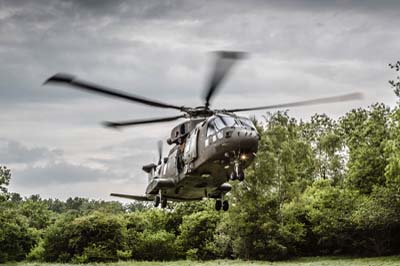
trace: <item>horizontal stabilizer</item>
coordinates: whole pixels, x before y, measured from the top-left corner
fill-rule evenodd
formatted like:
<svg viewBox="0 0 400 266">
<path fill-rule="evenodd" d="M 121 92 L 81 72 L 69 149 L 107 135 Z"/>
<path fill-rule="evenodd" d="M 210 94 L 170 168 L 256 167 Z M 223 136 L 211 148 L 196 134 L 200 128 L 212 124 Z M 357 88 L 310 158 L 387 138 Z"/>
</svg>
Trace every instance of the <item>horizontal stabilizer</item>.
<svg viewBox="0 0 400 266">
<path fill-rule="evenodd" d="M 141 201 L 151 201 L 153 200 L 148 197 L 144 195 L 142 196 L 135 195 L 121 194 L 115 193 L 111 193 L 110 196 L 125 198 L 130 199 Z"/>
</svg>

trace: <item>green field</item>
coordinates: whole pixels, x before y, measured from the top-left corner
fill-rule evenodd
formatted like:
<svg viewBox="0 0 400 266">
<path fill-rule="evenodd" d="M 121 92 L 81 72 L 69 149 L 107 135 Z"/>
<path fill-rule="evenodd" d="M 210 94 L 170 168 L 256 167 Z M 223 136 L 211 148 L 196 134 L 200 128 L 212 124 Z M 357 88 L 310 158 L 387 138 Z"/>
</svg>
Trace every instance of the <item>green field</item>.
<svg viewBox="0 0 400 266">
<path fill-rule="evenodd" d="M 114 266 L 165 266 L 169 265 L 186 266 L 238 266 L 251 265 L 255 266 L 259 265 L 284 266 L 292 266 L 296 265 L 305 266 L 337 266 L 341 265 L 352 266 L 395 266 L 400 265 L 400 256 L 392 256 L 390 257 L 368 258 L 359 258 L 355 259 L 351 258 L 325 257 L 302 258 L 293 260 L 276 262 L 260 261 L 223 260 L 218 260 L 202 262 L 188 261 L 158 262 L 139 262 L 135 261 L 112 263 L 100 263 L 87 264 L 85 265 L 107 266 L 105 265 Z M 71 264 L 40 263 L 9 263 L 5 265 L 37 266 L 42 265 L 54 266 L 71 265 Z"/>
</svg>

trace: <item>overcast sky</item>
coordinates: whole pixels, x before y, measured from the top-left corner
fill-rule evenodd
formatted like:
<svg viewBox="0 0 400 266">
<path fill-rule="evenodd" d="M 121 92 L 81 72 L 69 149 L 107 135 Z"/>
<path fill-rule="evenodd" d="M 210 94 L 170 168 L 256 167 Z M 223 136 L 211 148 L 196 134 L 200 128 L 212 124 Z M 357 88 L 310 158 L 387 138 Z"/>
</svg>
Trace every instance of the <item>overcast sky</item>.
<svg viewBox="0 0 400 266">
<path fill-rule="evenodd" d="M 307 0 L 285 1 L 190 1 L 58 0 L 26 1 L 18 0 L 0 0 L 0 165 L 5 165 L 12 169 L 11 191 L 24 195 L 39 194 L 44 198 L 64 198 L 78 196 L 109 200 L 111 192 L 143 194 L 148 178 L 141 169 L 142 165 L 157 160 L 156 140 L 166 139 L 174 122 L 155 125 L 142 126 L 116 131 L 103 128 L 98 122 L 177 115 L 175 111 L 147 107 L 58 86 L 41 86 L 46 79 L 57 72 L 71 73 L 83 79 L 177 105 L 196 106 L 202 104 L 201 95 L 213 62 L 210 51 L 221 50 L 237 50 L 250 52 L 250 56 L 236 66 L 212 103 L 215 108 L 245 107 L 280 103 L 359 91 L 364 93 L 365 99 L 355 102 L 290 109 L 290 115 L 307 120 L 314 113 L 325 113 L 336 119 L 354 107 L 365 107 L 378 101 L 393 106 L 396 100 L 387 82 L 395 75 L 386 65 L 400 59 L 400 1 L 349 1 Z M 263 111 L 246 114 L 261 117 Z"/>
</svg>

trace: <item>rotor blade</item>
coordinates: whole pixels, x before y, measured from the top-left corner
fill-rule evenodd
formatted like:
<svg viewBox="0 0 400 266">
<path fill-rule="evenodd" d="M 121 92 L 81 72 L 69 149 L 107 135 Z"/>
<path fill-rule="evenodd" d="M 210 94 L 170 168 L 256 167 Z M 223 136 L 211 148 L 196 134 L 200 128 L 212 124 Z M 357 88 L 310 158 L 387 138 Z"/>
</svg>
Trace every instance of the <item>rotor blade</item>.
<svg viewBox="0 0 400 266">
<path fill-rule="evenodd" d="M 59 83 L 64 85 L 68 85 L 79 89 L 97 93 L 109 96 L 120 98 L 127 100 L 141 103 L 147 105 L 164 108 L 170 108 L 172 109 L 183 110 L 183 107 L 167 104 L 148 99 L 143 97 L 130 94 L 120 91 L 109 88 L 100 85 L 77 79 L 75 76 L 67 74 L 59 73 L 45 81 L 43 85 L 50 83 Z"/>
<path fill-rule="evenodd" d="M 216 58 L 214 70 L 211 75 L 208 87 L 205 89 L 204 93 L 205 105 L 207 109 L 210 104 L 210 100 L 223 80 L 231 69 L 236 61 L 245 57 L 246 53 L 242 52 L 232 51 L 217 51 L 216 54 Z"/>
<path fill-rule="evenodd" d="M 321 98 L 296 102 L 281 104 L 258 107 L 242 108 L 241 108 L 225 110 L 223 111 L 232 112 L 252 111 L 255 110 L 272 109 L 281 108 L 292 107 L 303 106 L 321 104 L 349 101 L 362 99 L 362 93 L 354 93 L 337 96 Z"/>
<path fill-rule="evenodd" d="M 130 121 L 114 122 L 108 122 L 110 121 L 103 122 L 103 125 L 107 127 L 116 128 L 127 126 L 135 125 L 146 124 L 154 123 L 163 122 L 173 121 L 185 117 L 184 115 L 179 115 L 179 116 L 160 118 L 150 119 L 134 120 Z"/>
<path fill-rule="evenodd" d="M 159 158 L 158 164 L 161 164 L 162 160 L 162 153 L 163 143 L 161 140 L 157 142 Z"/>
</svg>

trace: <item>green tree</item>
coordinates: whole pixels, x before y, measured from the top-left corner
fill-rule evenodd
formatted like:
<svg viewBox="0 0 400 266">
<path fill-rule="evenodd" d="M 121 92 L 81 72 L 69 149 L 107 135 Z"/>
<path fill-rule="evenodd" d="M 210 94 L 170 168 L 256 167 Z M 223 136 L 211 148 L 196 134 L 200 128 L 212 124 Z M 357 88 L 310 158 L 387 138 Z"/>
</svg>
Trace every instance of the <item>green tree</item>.
<svg viewBox="0 0 400 266">
<path fill-rule="evenodd" d="M 396 95 L 396 96 L 400 98 L 400 78 L 398 74 L 396 78 L 397 79 L 389 80 L 389 83 L 392 87 L 393 88 Z M 390 68 L 395 70 L 398 73 L 400 70 L 400 61 L 398 61 L 394 64 L 389 64 L 389 66 Z"/>
<path fill-rule="evenodd" d="M 398 192 L 391 187 L 375 187 L 371 194 L 367 196 L 364 195 L 355 207 L 351 219 L 355 226 L 355 230 L 357 233 L 357 238 L 355 241 L 355 245 L 359 254 L 366 255 L 375 255 L 379 256 L 391 254 L 397 254 L 400 250 L 400 198 Z"/>
<path fill-rule="evenodd" d="M 344 143 L 340 129 L 336 121 L 335 121 L 324 114 L 316 114 L 311 117 L 311 121 L 306 123 L 301 124 L 301 130 L 302 134 L 311 146 L 314 153 L 315 161 L 314 159 L 316 169 L 314 178 L 331 179 L 335 185 L 337 184 L 342 185 L 345 174 L 345 156 Z"/>
<path fill-rule="evenodd" d="M 314 156 L 311 146 L 303 137 L 300 126 L 295 119 L 289 117 L 286 113 L 278 112 L 267 117 L 265 127 L 259 130 L 261 137 L 259 151 L 253 166 L 246 173 L 246 180 L 240 184 L 236 184 L 232 193 L 232 205 L 237 205 L 230 211 L 231 229 L 233 256 L 249 259 L 279 259 L 288 257 L 295 248 L 291 243 L 299 241 L 303 232 L 300 225 L 289 219 L 284 219 L 282 212 L 283 206 L 294 198 L 299 197 L 314 178 Z"/>
<path fill-rule="evenodd" d="M 8 191 L 7 187 L 9 184 L 11 177 L 11 170 L 4 166 L 0 166 L 0 202 L 3 201 L 7 200 L 9 195 L 8 196 Z"/>
<path fill-rule="evenodd" d="M 317 180 L 304 193 L 299 200 L 306 218 L 307 240 L 306 253 L 312 251 L 313 254 L 345 254 L 351 250 L 353 242 L 353 236 L 352 232 L 353 226 L 350 218 L 355 207 L 358 197 L 357 191 L 342 188 L 332 185 L 332 180 Z"/>
<path fill-rule="evenodd" d="M 25 217 L 19 214 L 16 210 L 4 205 L 0 207 L 0 264 L 9 261 L 17 261 L 24 260 L 30 249 L 34 246 L 36 242 L 36 238 L 33 232 L 29 229 L 27 221 Z"/>
<path fill-rule="evenodd" d="M 32 227 L 36 229 L 43 229 L 50 225 L 54 216 L 52 212 L 48 210 L 48 206 L 45 202 L 41 200 L 40 196 L 34 195 L 19 203 L 18 207 L 18 211 L 27 218 L 28 223 L 29 227 Z"/>
<path fill-rule="evenodd" d="M 118 260 L 118 255 L 122 252 L 126 251 L 126 230 L 125 223 L 121 216 L 107 214 L 98 212 L 95 212 L 91 214 L 79 217 L 73 214 L 66 215 L 62 217 L 54 224 L 47 229 L 43 240 L 43 248 L 44 252 L 43 256 L 45 261 L 59 261 L 63 262 L 72 261 L 77 262 L 108 261 L 114 261 Z"/>
<path fill-rule="evenodd" d="M 217 225 L 220 220 L 220 214 L 214 211 L 215 210 L 210 211 L 204 210 L 206 211 L 197 212 L 183 217 L 183 221 L 180 227 L 180 234 L 177 239 L 177 242 L 188 259 L 201 259 L 203 260 L 216 258 L 216 252 L 213 245 L 215 232 Z"/>
<path fill-rule="evenodd" d="M 398 194 L 400 193 L 400 108 L 398 107 L 391 113 L 390 128 L 390 138 L 387 142 L 385 148 L 385 156 L 387 159 L 387 164 L 385 170 L 386 185 L 392 188 L 393 191 Z"/>
<path fill-rule="evenodd" d="M 388 158 L 384 151 L 390 134 L 389 125 L 389 115 L 390 111 L 388 107 L 383 104 L 376 104 L 371 106 L 368 110 L 360 109 L 353 110 L 340 119 L 340 124 L 344 134 L 345 141 L 349 151 L 348 152 L 349 156 L 348 163 L 347 181 L 352 188 L 357 189 L 363 193 L 371 193 L 374 186 L 378 185 L 380 186 L 385 184 L 385 170 Z"/>
</svg>

